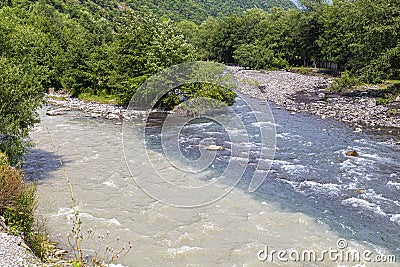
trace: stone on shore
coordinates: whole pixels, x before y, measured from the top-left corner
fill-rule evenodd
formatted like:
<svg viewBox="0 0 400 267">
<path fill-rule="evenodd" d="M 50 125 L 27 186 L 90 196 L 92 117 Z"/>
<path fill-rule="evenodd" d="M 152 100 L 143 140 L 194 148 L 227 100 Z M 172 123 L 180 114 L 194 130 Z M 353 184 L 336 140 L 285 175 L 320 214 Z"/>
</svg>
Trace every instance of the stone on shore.
<svg viewBox="0 0 400 267">
<path fill-rule="evenodd" d="M 29 249 L 27 249 L 25 244 L 21 237 L 13 236 L 6 233 L 0 233 L 0 266 L 15 267 L 25 266 L 38 267 L 43 265 L 33 254 Z"/>
<path fill-rule="evenodd" d="M 308 113 L 320 116 L 323 118 L 330 118 L 357 126 L 358 125 L 365 125 L 373 127 L 391 127 L 400 128 L 400 116 L 394 116 L 389 105 L 376 105 L 376 100 L 367 89 L 350 93 L 334 93 L 329 91 L 329 87 L 333 80 L 333 78 L 305 75 L 283 71 L 266 71 L 248 70 L 238 67 L 228 67 L 238 81 L 245 81 L 239 84 L 238 91 L 245 95 L 265 101 L 271 101 L 291 112 L 304 113 Z"/>
<path fill-rule="evenodd" d="M 50 116 L 54 116 L 65 115 L 67 114 L 68 109 L 64 108 L 59 108 L 55 109 L 50 109 L 46 111 L 46 115 Z"/>
</svg>

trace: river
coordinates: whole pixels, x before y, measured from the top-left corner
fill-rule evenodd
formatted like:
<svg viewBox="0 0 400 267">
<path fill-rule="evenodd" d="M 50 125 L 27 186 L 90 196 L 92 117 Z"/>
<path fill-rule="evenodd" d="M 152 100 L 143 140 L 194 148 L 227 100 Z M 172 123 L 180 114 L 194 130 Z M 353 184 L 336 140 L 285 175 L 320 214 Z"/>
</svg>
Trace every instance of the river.
<svg viewBox="0 0 400 267">
<path fill-rule="evenodd" d="M 154 199 L 139 188 L 128 169 L 124 156 L 122 126 L 110 120 L 87 118 L 84 113 L 70 112 L 65 116 L 46 117 L 44 111 L 40 111 L 42 121 L 30 136 L 36 144 L 28 156 L 25 170 L 27 177 L 37 182 L 39 199 L 38 216 L 44 218 L 47 228 L 53 238 L 68 248 L 67 236 L 71 231 L 73 220 L 71 197 L 63 170 L 57 160 L 60 155 L 71 181 L 81 217 L 84 237 L 91 227 L 96 236 L 83 239 L 84 253 L 104 255 L 106 245 L 119 248 L 131 241 L 133 246 L 129 253 L 115 262 L 127 266 L 275 266 L 352 266 L 356 264 L 344 262 L 336 263 L 327 259 L 322 262 L 305 262 L 262 261 L 258 259 L 260 250 L 271 249 L 293 251 L 338 249 L 338 238 L 347 239 L 349 247 L 358 251 L 370 250 L 377 254 L 395 255 L 400 259 L 400 147 L 392 144 L 393 136 L 370 132 L 356 133 L 353 128 L 345 124 L 304 114 L 291 114 L 271 104 L 276 130 L 276 155 L 270 171 L 265 170 L 266 180 L 257 191 L 249 193 L 248 186 L 252 170 L 246 171 L 242 180 L 224 198 L 199 207 L 187 208 L 174 207 Z M 226 137 L 212 122 L 198 121 L 188 125 L 182 133 L 180 144 L 184 155 L 197 157 L 200 139 L 207 138 L 229 147 Z M 207 176 L 178 177 L 166 167 L 162 167 L 164 175 L 178 183 L 187 178 L 198 185 L 209 183 Z M 150 174 L 147 154 L 136 153 L 133 173 Z M 157 135 L 157 122 L 153 127 L 148 127 L 149 154 L 156 155 L 160 153 L 157 148 L 161 137 Z M 218 151 L 212 172 L 225 168 L 230 156 L 226 151 Z M 143 145 L 143 138 L 140 134 L 132 133 L 129 140 L 131 152 Z M 344 154 L 350 150 L 357 150 L 360 157 L 349 157 Z M 369 263 L 365 266 L 398 266 L 390 263 Z M 130 125 L 139 128 L 145 123 L 139 118 Z"/>
</svg>

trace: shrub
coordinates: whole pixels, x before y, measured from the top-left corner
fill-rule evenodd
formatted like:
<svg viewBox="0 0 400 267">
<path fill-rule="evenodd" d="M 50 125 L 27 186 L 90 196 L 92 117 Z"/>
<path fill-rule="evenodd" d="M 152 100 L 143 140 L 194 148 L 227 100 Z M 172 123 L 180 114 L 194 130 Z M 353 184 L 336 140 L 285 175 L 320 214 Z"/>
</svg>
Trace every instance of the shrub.
<svg viewBox="0 0 400 267">
<path fill-rule="evenodd" d="M 289 65 L 287 61 L 279 56 L 275 55 L 274 51 L 268 48 L 261 45 L 247 44 L 243 44 L 238 47 L 233 53 L 233 57 L 240 66 L 249 68 L 254 69 L 288 69 Z"/>
<path fill-rule="evenodd" d="M 379 96 L 376 100 L 376 104 L 379 105 L 384 105 L 388 104 L 393 100 L 391 95 L 389 94 L 385 94 L 384 96 L 380 97 Z"/>
<path fill-rule="evenodd" d="M 23 194 L 26 186 L 23 181 L 22 176 L 17 169 L 8 165 L 8 159 L 4 154 L 0 154 L 0 214 L 2 214 L 9 209 L 17 204 L 18 200 Z"/>
<path fill-rule="evenodd" d="M 15 64 L 11 61 L 0 57 L 0 150 L 5 152 L 12 164 L 16 164 L 21 158 L 26 151 L 26 147 L 30 144 L 26 139 L 30 131 L 35 123 L 39 122 L 39 118 L 36 110 L 42 105 L 44 93 L 43 88 L 40 83 L 40 75 L 34 70 L 28 71 L 22 67 Z"/>
<path fill-rule="evenodd" d="M 360 84 L 360 81 L 348 71 L 344 71 L 346 72 L 343 72 L 340 78 L 336 78 L 332 83 L 330 89 L 330 90 L 335 91 L 344 91 L 352 88 L 355 86 Z"/>
<path fill-rule="evenodd" d="M 379 105 L 384 105 L 388 104 L 394 100 L 399 94 L 400 96 L 400 84 L 395 84 L 387 88 L 385 95 L 382 96 L 377 98 L 376 100 L 376 104 Z"/>
</svg>

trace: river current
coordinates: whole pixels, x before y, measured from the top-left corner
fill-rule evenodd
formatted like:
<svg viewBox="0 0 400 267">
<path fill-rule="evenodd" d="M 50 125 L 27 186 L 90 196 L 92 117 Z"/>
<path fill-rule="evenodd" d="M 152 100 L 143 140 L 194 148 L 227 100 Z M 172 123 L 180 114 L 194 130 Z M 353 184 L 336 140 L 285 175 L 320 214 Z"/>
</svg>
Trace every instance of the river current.
<svg viewBox="0 0 400 267">
<path fill-rule="evenodd" d="M 43 218 L 52 237 L 68 248 L 67 236 L 71 231 L 73 220 L 71 197 L 63 168 L 67 171 L 71 181 L 81 217 L 84 237 L 88 228 L 93 228 L 94 238 L 84 238 L 83 247 L 86 254 L 103 256 L 106 244 L 117 249 L 132 242 L 133 246 L 129 253 L 115 263 L 128 266 L 356 266 L 354 262 L 334 262 L 327 259 L 320 262 L 260 261 L 258 257 L 262 249 L 294 251 L 338 249 L 338 239 L 347 240 L 349 248 L 359 251 L 371 250 L 375 254 L 395 255 L 400 261 L 400 147 L 392 144 L 395 137 L 371 132 L 355 133 L 354 128 L 342 123 L 302 114 L 291 114 L 270 104 L 276 129 L 276 148 L 275 159 L 269 172 L 265 170 L 266 180 L 257 191 L 250 193 L 248 187 L 252 172 L 251 168 L 245 172 L 242 180 L 224 197 L 217 201 L 195 208 L 177 208 L 156 200 L 143 192 L 135 182 L 127 167 L 123 150 L 122 126 L 108 120 L 88 118 L 83 113 L 71 112 L 65 116 L 44 116 L 44 110 L 40 112 L 42 121 L 30 136 L 36 144 L 28 156 L 25 170 L 27 177 L 37 182 L 39 201 L 38 216 Z M 214 122 L 198 120 L 191 123 L 181 131 L 179 142 L 183 156 L 196 158 L 200 152 L 199 145 L 202 139 L 213 140 L 215 144 L 229 148 L 230 143 L 223 131 Z M 147 144 L 151 155 L 158 155 L 160 139 L 156 124 L 148 127 Z M 184 177 L 177 176 L 167 167 L 162 167 L 163 172 L 170 180 L 179 183 L 188 178 L 198 185 L 209 183 L 207 175 Z M 136 153 L 134 174 L 151 175 L 151 167 L 147 164 L 148 154 Z M 210 172 L 218 172 L 227 166 L 231 156 L 227 150 L 218 151 Z M 135 125 L 139 129 L 144 123 L 141 118 L 131 123 L 133 134 L 129 138 L 130 151 L 143 145 L 143 135 L 134 133 Z M 398 266 L 390 263 L 366 263 L 366 266 Z M 349 157 L 344 154 L 350 150 L 356 150 L 360 157 Z M 257 147 L 257 142 L 250 140 L 249 147 Z M 58 155 L 63 159 L 64 167 L 59 166 Z M 240 105 L 236 103 L 236 110 L 240 110 Z"/>
</svg>

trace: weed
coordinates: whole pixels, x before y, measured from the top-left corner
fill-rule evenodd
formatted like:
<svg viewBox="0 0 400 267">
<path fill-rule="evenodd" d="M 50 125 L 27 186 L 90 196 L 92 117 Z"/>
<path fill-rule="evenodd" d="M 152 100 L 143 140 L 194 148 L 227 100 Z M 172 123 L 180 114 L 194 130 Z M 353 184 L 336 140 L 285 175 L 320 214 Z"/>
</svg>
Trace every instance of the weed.
<svg viewBox="0 0 400 267">
<path fill-rule="evenodd" d="M 95 235 L 92 228 L 89 229 L 85 238 L 82 232 L 82 222 L 80 219 L 73 188 L 70 178 L 64 166 L 61 156 L 58 156 L 58 160 L 61 166 L 68 185 L 72 203 L 73 213 L 73 226 L 68 236 L 68 241 L 73 253 L 71 263 L 72 267 L 97 266 L 105 266 L 114 262 L 129 252 L 133 245 L 128 241 L 128 248 L 125 246 L 119 249 L 115 249 L 107 245 L 105 241 L 109 234 L 103 235 L 99 234 L 97 239 L 98 247 L 95 251 L 94 257 L 83 255 L 82 242 L 86 239 L 93 239 Z M 50 133 L 49 129 L 47 129 L 53 148 L 57 155 L 59 155 L 58 150 Z M 118 237 L 116 247 L 118 247 L 119 238 Z"/>
</svg>

